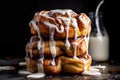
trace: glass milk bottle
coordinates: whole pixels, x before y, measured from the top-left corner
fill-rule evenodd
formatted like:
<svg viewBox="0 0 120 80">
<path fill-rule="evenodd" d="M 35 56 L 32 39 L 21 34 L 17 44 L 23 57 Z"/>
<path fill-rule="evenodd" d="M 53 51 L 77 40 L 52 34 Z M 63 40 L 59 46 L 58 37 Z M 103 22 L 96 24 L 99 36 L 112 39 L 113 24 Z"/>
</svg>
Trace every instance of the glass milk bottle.
<svg viewBox="0 0 120 80">
<path fill-rule="evenodd" d="M 90 54 L 91 54 L 93 62 L 94 61 L 107 61 L 109 58 L 109 37 L 107 32 L 104 26 L 103 22 L 102 18 L 103 20 L 102 12 L 98 13 L 98 17 L 97 15 L 96 17 L 94 12 L 90 12 L 89 15 L 89 16 L 91 20 L 91 24 L 92 30 L 90 34 L 89 44 L 89 48 L 88 49 Z"/>
</svg>

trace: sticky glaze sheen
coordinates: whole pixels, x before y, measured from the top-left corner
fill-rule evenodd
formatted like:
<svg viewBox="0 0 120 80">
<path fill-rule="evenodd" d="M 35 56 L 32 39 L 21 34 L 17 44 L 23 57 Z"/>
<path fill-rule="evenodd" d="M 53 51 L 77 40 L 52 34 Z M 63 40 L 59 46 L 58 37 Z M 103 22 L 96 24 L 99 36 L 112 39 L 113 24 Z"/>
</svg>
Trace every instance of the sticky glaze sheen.
<svg viewBox="0 0 120 80">
<path fill-rule="evenodd" d="M 56 10 L 51 10 L 47 12 L 46 13 L 48 14 L 44 14 L 45 12 L 46 11 L 42 11 L 39 13 L 34 14 L 38 17 L 34 20 L 34 18 L 31 22 L 30 20 L 30 24 L 28 25 L 32 25 L 35 31 L 37 32 L 39 40 L 37 41 L 38 43 L 38 47 L 39 53 L 41 56 L 38 60 L 37 67 L 38 65 L 38 73 L 31 74 L 26 77 L 29 78 L 40 78 L 45 76 L 43 64 L 44 60 L 44 40 L 42 39 L 40 31 L 36 23 L 41 19 L 41 15 L 43 17 L 45 17 L 53 21 L 53 23 L 50 23 L 52 22 L 46 20 L 42 22 L 44 23 L 43 24 L 47 26 L 49 29 L 49 35 L 47 36 L 51 37 L 49 39 L 49 46 L 51 53 L 53 59 L 52 60 L 51 65 L 55 66 L 56 65 L 55 61 L 56 55 L 56 48 L 55 48 L 56 46 L 54 38 L 55 30 L 58 33 L 63 33 L 65 30 L 66 34 L 65 42 L 65 46 L 68 50 L 72 46 L 74 50 L 74 54 L 73 58 L 75 59 L 79 59 L 78 58 L 76 55 L 77 46 L 79 45 L 78 42 L 73 42 L 71 46 L 70 43 L 70 42 L 68 38 L 69 37 L 69 33 L 70 29 L 69 31 L 70 23 L 74 30 L 74 40 L 77 40 L 81 38 L 78 38 L 77 31 L 79 29 L 78 24 L 78 22 L 75 16 L 77 16 L 77 14 L 74 15 L 74 18 L 72 12 L 74 12 L 70 9 L 62 9 L 64 10 L 58 9 L 54 9 Z M 89 20 L 87 21 L 86 22 L 82 16 L 82 15 L 79 16 L 79 20 L 80 20 L 85 24 L 83 25 L 87 26 L 89 22 Z M 86 35 L 84 39 L 85 39 L 86 43 L 86 46 L 88 46 L 89 36 Z M 29 43 L 26 47 L 32 48 L 33 44 L 35 42 L 31 41 L 30 40 L 30 45 Z M 87 72 L 86 65 L 86 60 L 83 60 L 85 66 L 84 67 L 84 72 L 83 74 Z M 55 19 L 52 17 L 55 13 L 59 13 L 58 14 L 55 18 Z M 29 58 L 26 58 L 26 59 L 28 62 L 28 67 L 29 65 Z M 28 56 L 28 53 L 26 48 L 26 56 Z M 30 53 L 32 58 L 32 49 L 31 49 Z M 61 24 L 56 23 L 55 20 L 57 21 Z M 65 16 L 63 15 L 67 15 L 67 17 Z M 85 52 L 88 53 L 88 51 Z M 71 23 L 72 21 L 72 25 Z M 88 50 L 88 47 L 87 48 Z"/>
</svg>

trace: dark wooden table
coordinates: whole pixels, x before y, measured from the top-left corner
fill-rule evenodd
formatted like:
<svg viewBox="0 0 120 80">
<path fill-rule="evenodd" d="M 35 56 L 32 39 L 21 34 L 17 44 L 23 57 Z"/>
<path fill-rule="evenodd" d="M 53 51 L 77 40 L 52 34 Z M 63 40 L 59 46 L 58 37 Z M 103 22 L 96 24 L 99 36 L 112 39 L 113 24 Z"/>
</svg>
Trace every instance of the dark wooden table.
<svg viewBox="0 0 120 80">
<path fill-rule="evenodd" d="M 0 70 L 0 80 L 114 80 L 118 79 L 116 80 L 120 79 L 120 61 L 114 61 L 112 60 L 104 62 L 92 62 L 93 67 L 95 65 L 107 66 L 106 67 L 105 69 L 100 69 L 100 71 L 102 74 L 103 75 L 97 76 L 91 76 L 75 75 L 64 75 L 64 74 L 56 76 L 47 76 L 43 78 L 37 79 L 27 79 L 26 76 L 28 75 L 20 74 L 19 75 L 18 70 L 26 68 L 22 66 L 23 67 L 19 66 L 19 62 L 24 61 L 24 59 L 17 59 L 19 58 L 11 60 L 8 61 L 0 59 L 0 66 L 8 65 L 9 66 L 13 66 L 16 68 L 13 70 Z"/>
</svg>

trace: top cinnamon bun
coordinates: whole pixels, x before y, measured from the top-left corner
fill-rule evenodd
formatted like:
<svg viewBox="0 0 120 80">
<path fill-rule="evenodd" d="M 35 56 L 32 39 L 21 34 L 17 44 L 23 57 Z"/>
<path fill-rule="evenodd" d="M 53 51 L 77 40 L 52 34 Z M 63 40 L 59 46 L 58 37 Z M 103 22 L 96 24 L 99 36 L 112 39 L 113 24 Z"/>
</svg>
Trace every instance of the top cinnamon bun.
<svg viewBox="0 0 120 80">
<path fill-rule="evenodd" d="M 72 38 L 77 39 L 77 37 L 84 36 L 88 35 L 90 33 L 91 29 L 91 22 L 87 15 L 84 13 L 82 13 L 78 14 L 73 11 L 74 10 L 68 9 L 53 9 L 55 10 L 45 11 L 45 10 L 38 12 L 36 12 L 33 19 L 31 20 L 29 25 L 31 29 L 31 33 L 34 34 L 38 35 L 38 37 L 41 37 L 42 35 L 42 38 L 48 39 L 52 37 L 54 37 L 54 39 L 65 39 Z"/>
</svg>

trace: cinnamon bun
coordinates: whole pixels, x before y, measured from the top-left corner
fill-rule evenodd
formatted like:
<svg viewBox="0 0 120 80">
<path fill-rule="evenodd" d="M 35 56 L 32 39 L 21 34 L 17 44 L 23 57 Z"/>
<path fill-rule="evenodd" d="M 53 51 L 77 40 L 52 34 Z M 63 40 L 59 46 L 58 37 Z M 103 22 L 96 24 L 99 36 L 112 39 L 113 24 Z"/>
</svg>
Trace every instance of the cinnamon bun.
<svg viewBox="0 0 120 80">
<path fill-rule="evenodd" d="M 33 18 L 30 22 L 29 27 L 30 25 L 31 34 L 33 34 L 33 35 L 30 39 L 30 40 L 26 45 L 26 56 L 25 58 L 27 63 L 26 66 L 27 70 L 28 70 L 34 73 L 36 72 L 40 72 L 53 75 L 59 74 L 63 72 L 68 73 L 77 74 L 81 74 L 83 71 L 88 70 L 89 72 L 92 60 L 92 59 L 88 52 L 89 35 L 91 31 L 91 22 L 88 16 L 84 13 L 76 14 L 73 10 L 69 9 L 53 9 L 55 10 L 51 10 L 47 11 L 45 10 L 38 12 L 36 12 Z"/>
<path fill-rule="evenodd" d="M 50 38 L 51 35 L 48 33 L 53 33 L 55 39 L 65 39 L 66 37 L 70 38 L 74 38 L 82 36 L 85 36 L 89 34 L 91 30 L 91 22 L 87 15 L 84 13 L 82 13 L 78 14 L 73 11 L 69 9 L 62 10 L 56 9 L 58 10 L 54 10 L 46 11 L 36 12 L 34 17 L 32 21 L 30 23 L 31 33 L 34 34 L 38 34 L 38 30 L 39 32 L 40 30 L 39 34 L 41 34 L 41 36 L 48 39 L 49 38 Z M 48 36 L 49 34 L 50 36 Z"/>
</svg>

